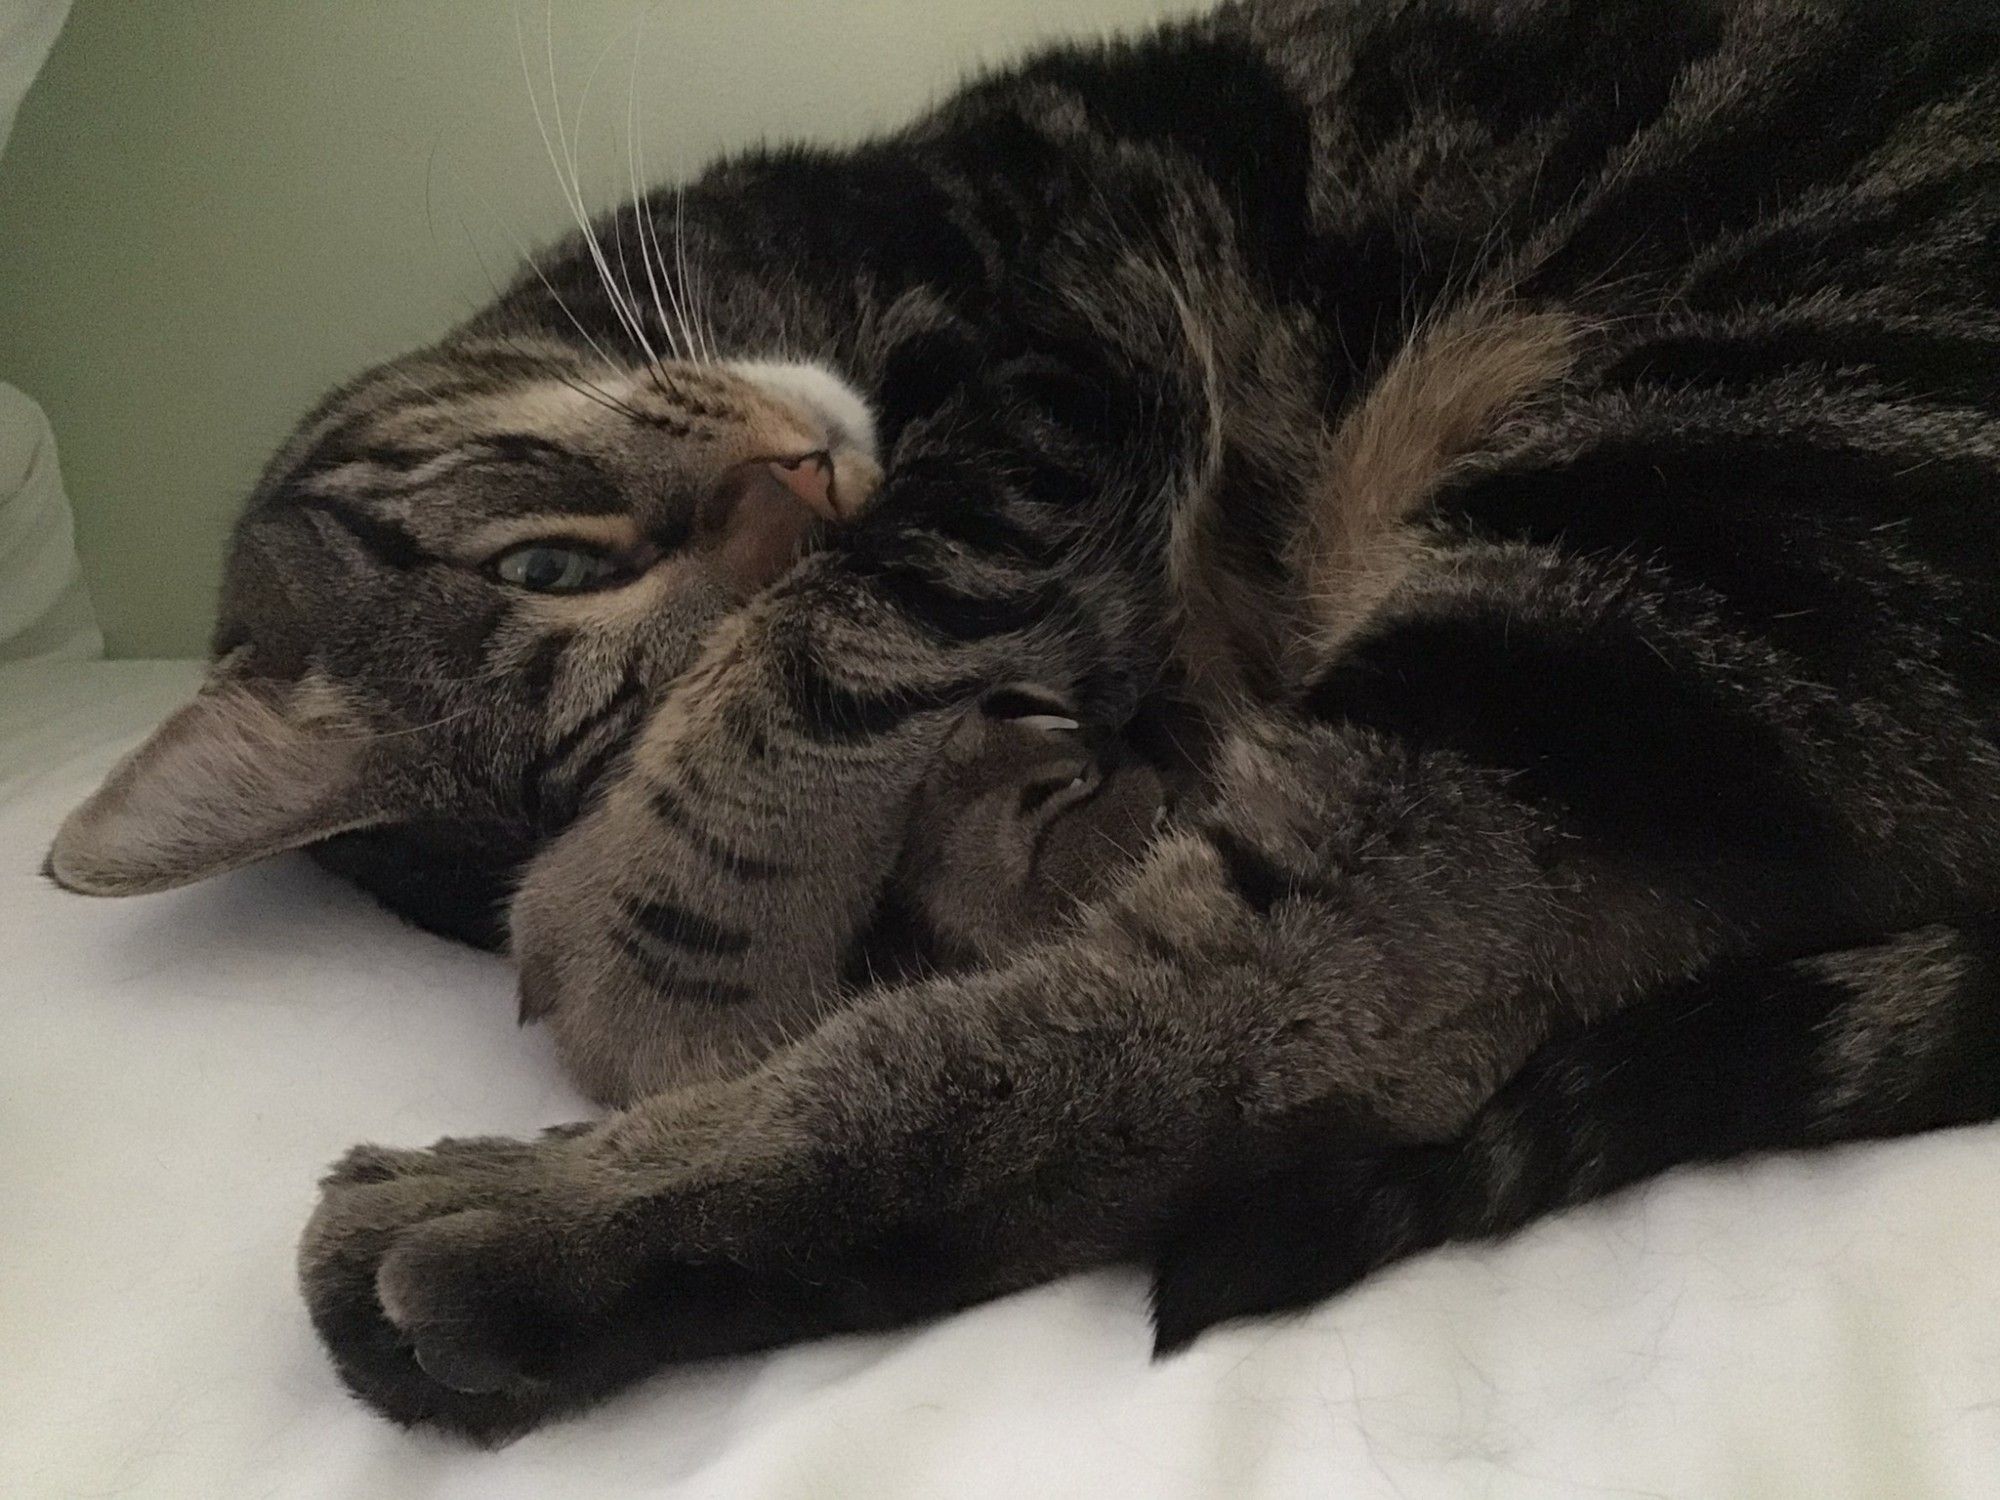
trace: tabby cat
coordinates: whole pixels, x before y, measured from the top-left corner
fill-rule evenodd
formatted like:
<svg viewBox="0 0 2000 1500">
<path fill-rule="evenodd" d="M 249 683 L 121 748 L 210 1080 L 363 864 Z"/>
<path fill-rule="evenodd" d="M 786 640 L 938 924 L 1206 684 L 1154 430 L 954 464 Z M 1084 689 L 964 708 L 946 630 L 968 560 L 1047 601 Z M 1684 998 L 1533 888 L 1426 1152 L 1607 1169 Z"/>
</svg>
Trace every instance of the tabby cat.
<svg viewBox="0 0 2000 1500">
<path fill-rule="evenodd" d="M 1495 1232 L 1683 1161 L 1987 1119 L 2000 1101 L 2000 62 L 1988 7 L 1797 0 L 1252 0 L 1130 41 L 1052 50 L 971 85 L 907 128 L 850 150 L 758 150 L 605 217 L 444 340 L 336 391 L 274 459 L 233 539 L 210 683 L 64 825 L 50 869 L 83 892 L 154 890 L 340 835 L 331 856 L 428 922 L 493 941 L 500 897 L 524 1006 L 612 1115 L 541 1139 L 356 1149 L 332 1171 L 300 1251 L 305 1298 L 343 1377 L 385 1415 L 498 1439 L 681 1360 L 918 1319 L 1109 1259 L 1151 1260 L 1163 1349 L 1229 1317 L 1301 1304 L 1422 1245 Z M 1027 680 L 1091 724 L 1190 724 L 1199 786 L 1100 894 L 969 972 L 843 987 L 905 860 L 910 815 L 971 703 Z"/>
</svg>

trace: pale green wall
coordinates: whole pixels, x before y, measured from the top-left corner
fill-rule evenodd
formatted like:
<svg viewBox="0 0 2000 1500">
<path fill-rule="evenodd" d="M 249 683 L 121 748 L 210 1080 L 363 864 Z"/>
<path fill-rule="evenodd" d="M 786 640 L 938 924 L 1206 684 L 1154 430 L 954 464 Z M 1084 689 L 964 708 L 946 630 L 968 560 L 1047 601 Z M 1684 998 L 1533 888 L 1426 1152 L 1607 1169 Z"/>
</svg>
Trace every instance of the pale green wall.
<svg viewBox="0 0 2000 1500">
<path fill-rule="evenodd" d="M 80 0 L 0 163 L 0 376 L 26 388 L 49 410 L 78 519 L 80 552 L 113 655 L 196 654 L 205 642 L 225 530 L 265 454 L 319 391 L 362 365 L 437 332 L 488 292 L 481 256 L 495 273 L 564 226 L 565 210 L 531 112 L 516 37 L 517 17 L 546 109 L 545 9 L 539 0 Z M 584 184 L 590 202 L 605 203 L 626 176 L 625 105 L 636 54 L 641 135 L 656 179 L 721 149 L 763 138 L 845 138 L 901 120 L 977 63 L 1002 61 L 1039 36 L 1123 26 L 1194 5 L 1191 0 L 555 0 L 553 31 L 562 101 L 572 112 L 601 56 L 584 123 Z"/>
</svg>

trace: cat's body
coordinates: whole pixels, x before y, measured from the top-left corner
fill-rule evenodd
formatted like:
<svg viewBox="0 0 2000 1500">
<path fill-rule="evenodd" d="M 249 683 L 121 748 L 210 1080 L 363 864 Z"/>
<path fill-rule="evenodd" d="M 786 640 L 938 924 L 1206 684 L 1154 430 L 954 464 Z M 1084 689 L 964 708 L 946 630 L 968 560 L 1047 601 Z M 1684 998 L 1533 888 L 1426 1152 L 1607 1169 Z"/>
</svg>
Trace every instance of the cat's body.
<svg viewBox="0 0 2000 1500">
<path fill-rule="evenodd" d="M 1493 1230 L 1683 1160 L 1943 1124 L 2000 1113 L 2000 524 L 2000 73 L 1986 13 L 1804 5 L 1332 4 L 1271 0 L 1106 50 L 1058 51 L 975 86 L 905 132 L 849 153 L 771 153 L 728 164 L 540 272 L 441 347 L 336 396 L 274 465 L 235 548 L 215 685 L 75 817 L 54 852 L 57 876 L 87 890 L 146 889 L 342 831 L 423 823 L 432 849 L 529 860 L 509 917 L 527 1014 L 547 1019 L 581 1081 L 626 1111 L 553 1140 L 358 1151 L 334 1172 L 301 1254 L 313 1315 L 352 1386 L 391 1415 L 499 1435 L 680 1359 L 920 1316 L 1111 1257 L 1155 1256 L 1161 1340 L 1322 1293 L 1411 1247 Z M 836 984 L 902 856 L 903 817 L 966 701 L 1025 677 L 1109 723 L 1164 693 L 1216 728 L 1200 794 L 1080 918 L 991 970 L 845 995 Z M 649 247 L 642 223 L 684 230 L 683 304 L 615 313 L 604 288 Z M 588 562 L 518 549 L 534 535 L 598 539 L 605 587 L 571 596 L 507 590 Z M 638 345 L 678 337 L 683 358 L 648 362 Z"/>
</svg>

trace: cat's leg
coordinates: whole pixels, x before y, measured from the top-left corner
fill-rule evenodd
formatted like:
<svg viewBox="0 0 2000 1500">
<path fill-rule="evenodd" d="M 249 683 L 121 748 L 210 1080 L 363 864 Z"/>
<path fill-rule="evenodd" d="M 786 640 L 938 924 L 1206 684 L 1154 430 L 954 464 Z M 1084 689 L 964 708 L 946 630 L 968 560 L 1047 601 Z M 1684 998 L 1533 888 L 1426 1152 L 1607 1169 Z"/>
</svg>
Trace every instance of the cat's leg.
<svg viewBox="0 0 2000 1500">
<path fill-rule="evenodd" d="M 1991 746 L 1920 660 L 1843 699 L 1777 653 L 1723 631 L 1705 591 L 1677 595 L 1623 561 L 1472 542 L 1404 589 L 1309 696 L 1322 724 L 1246 724 L 1217 753 L 1218 797 L 1157 840 L 1130 883 L 1067 937 L 993 974 L 875 993 L 736 1081 L 646 1104 L 572 1140 L 488 1164 L 441 1155 L 388 1182 L 336 1176 L 304 1245 L 305 1286 L 318 1324 L 354 1386 L 390 1413 L 489 1432 L 515 1429 L 677 1359 L 910 1319 L 1110 1258 L 1150 1255 L 1218 1185 L 1294 1159 L 1301 1111 L 1358 1146 L 1451 1142 L 1547 1039 L 1724 964 L 1835 948 L 1862 932 L 1934 922 L 1991 886 L 1998 794 Z M 898 698 L 893 724 L 922 723 Z"/>
<path fill-rule="evenodd" d="M 919 1318 L 1099 1262 L 1145 1255 L 1214 1184 L 1254 1169 L 1306 1106 L 1337 1113 L 1356 1140 L 1444 1141 L 1460 1131 L 1565 1013 L 1567 993 L 1605 994 L 1614 976 L 1683 968 L 1715 939 L 1705 913 L 1593 868 L 1499 777 L 1365 733 L 1273 728 L 1235 739 L 1222 756 L 1223 804 L 1161 839 L 1128 886 L 1070 936 L 998 972 L 875 993 L 741 1078 L 655 1099 L 573 1136 L 526 1147 L 475 1143 L 424 1153 L 362 1152 L 334 1172 L 300 1254 L 312 1316 L 351 1386 L 389 1415 L 495 1437 L 588 1402 L 661 1364 Z"/>
<path fill-rule="evenodd" d="M 950 718 L 990 687 L 1026 679 L 1063 696 L 1092 723 L 1121 724 L 1169 669 L 1176 611 L 1167 579 L 1190 566 L 1165 554 L 1193 547 L 1175 518 L 1223 472 L 1214 391 L 1164 284 L 1148 273 L 1142 301 L 1109 320 L 1087 310 L 1105 299 L 1069 294 L 1009 314 L 1024 348 L 1061 352 L 999 356 L 899 430 L 884 458 L 888 473 L 873 510 L 728 621 L 653 713 L 596 804 L 530 864 L 509 915 L 525 1017 L 547 1019 L 570 1071 L 598 1099 L 622 1104 L 663 1086 L 740 1071 L 826 1015 L 900 852 L 909 794 L 931 765 Z M 1278 486 L 1292 470 L 1260 449 L 1259 485 Z M 1265 440 L 1284 428 L 1274 407 L 1259 424 Z"/>
<path fill-rule="evenodd" d="M 878 608 L 840 576 L 840 560 L 828 558 L 732 619 L 641 730 L 628 764 L 611 778 L 595 806 L 531 864 L 510 912 L 513 950 L 521 969 L 522 1019 L 546 1021 L 569 1073 L 598 1100 L 619 1105 L 671 1086 L 742 1072 L 786 1041 L 810 1030 L 831 1008 L 850 943 L 866 927 L 902 845 L 904 812 L 952 720 L 1018 651 L 1059 679 L 1067 669 L 1056 652 L 944 644 L 893 611 Z"/>
<path fill-rule="evenodd" d="M 1449 1142 L 1359 1146 L 1334 1123 L 1303 1113 L 1265 1171 L 1226 1185 L 1176 1227 L 1158 1252 L 1154 1299 L 1158 1346 L 1174 1350 L 1223 1320 L 1301 1307 L 1341 1290 L 1388 1263 L 1446 1242 L 1507 1234 L 1543 1216 L 1687 1164 L 1930 1130 L 2000 1117 L 2000 923 L 1925 927 L 1872 945 L 1788 963 L 1734 963 L 1552 1040 L 1481 1110 L 1468 1130 Z"/>
</svg>

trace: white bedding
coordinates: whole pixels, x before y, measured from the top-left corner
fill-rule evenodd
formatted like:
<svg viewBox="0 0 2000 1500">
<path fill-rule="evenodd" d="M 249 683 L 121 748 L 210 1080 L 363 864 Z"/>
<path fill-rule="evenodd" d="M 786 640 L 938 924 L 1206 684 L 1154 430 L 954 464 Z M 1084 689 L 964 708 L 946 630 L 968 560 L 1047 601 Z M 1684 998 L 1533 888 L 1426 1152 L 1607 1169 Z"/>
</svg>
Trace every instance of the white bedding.
<svg viewBox="0 0 2000 1500">
<path fill-rule="evenodd" d="M 465 1497 L 923 1497 L 1451 1497 L 1690 1496 L 1991 1500 L 2000 1490 L 2000 1130 L 1991 1128 L 1676 1177 L 1497 1246 L 1430 1255 L 1298 1320 L 1223 1332 L 1167 1364 L 1149 1364 L 1140 1275 L 1121 1270 L 1076 1279 L 902 1335 L 851 1339 L 664 1376 L 602 1411 L 489 1453 L 389 1428 L 346 1399 L 319 1355 L 292 1289 L 291 1252 L 319 1167 L 356 1138 L 419 1144 L 445 1132 L 525 1131 L 580 1113 L 537 1034 L 516 1032 L 504 967 L 407 930 L 296 858 L 171 895 L 111 904 L 60 894 L 33 873 L 59 816 L 194 679 L 185 664 L 68 663 L 0 672 L 0 1497 Z"/>
</svg>

